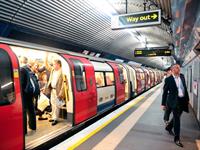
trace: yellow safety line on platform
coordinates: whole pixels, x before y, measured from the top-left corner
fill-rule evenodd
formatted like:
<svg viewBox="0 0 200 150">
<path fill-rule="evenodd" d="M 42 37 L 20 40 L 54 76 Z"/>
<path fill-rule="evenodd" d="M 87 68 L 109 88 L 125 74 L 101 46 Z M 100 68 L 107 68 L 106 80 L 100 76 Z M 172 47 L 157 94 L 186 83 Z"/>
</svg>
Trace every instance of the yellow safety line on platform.
<svg viewBox="0 0 200 150">
<path fill-rule="evenodd" d="M 66 150 L 73 150 L 86 141 L 91 137 L 97 133 L 113 121 L 121 115 L 127 111 L 139 102 L 144 98 L 144 96 L 140 96 L 142 97 L 136 98 L 137 99 L 133 101 L 133 104 L 132 104 L 126 108 L 126 109 L 122 111 L 112 118 L 103 124 L 87 135 L 71 146 Z"/>
</svg>

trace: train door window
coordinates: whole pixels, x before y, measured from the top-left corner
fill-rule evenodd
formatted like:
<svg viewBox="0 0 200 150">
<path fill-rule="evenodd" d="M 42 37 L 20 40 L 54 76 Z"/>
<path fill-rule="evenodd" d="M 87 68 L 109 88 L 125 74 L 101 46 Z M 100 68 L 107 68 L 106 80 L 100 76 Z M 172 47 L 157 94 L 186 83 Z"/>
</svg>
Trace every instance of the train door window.
<svg viewBox="0 0 200 150">
<path fill-rule="evenodd" d="M 0 105 L 5 105 L 10 104 L 15 100 L 14 87 L 13 77 L 12 70 L 13 70 L 12 67 L 11 61 L 9 55 L 4 51 L 0 49 L 0 71 L 1 69 L 0 78 Z"/>
<path fill-rule="evenodd" d="M 105 73 L 106 79 L 106 85 L 109 86 L 114 85 L 114 76 L 113 72 L 107 72 Z"/>
<path fill-rule="evenodd" d="M 136 76 L 138 80 L 140 80 L 139 75 L 139 74 L 136 70 Z"/>
<path fill-rule="evenodd" d="M 78 91 L 83 91 L 87 89 L 86 85 L 86 81 L 85 68 L 82 62 L 78 60 L 74 59 L 69 59 L 73 62 L 74 66 L 74 71 L 76 83 L 76 87 Z"/>
<path fill-rule="evenodd" d="M 190 94 L 192 91 L 192 67 L 190 67 L 189 71 L 190 69 Z"/>
<path fill-rule="evenodd" d="M 141 74 L 138 69 L 138 79 L 141 80 L 142 80 Z"/>
<path fill-rule="evenodd" d="M 118 65 L 118 69 L 120 81 L 121 85 L 124 81 L 123 70 L 120 66 L 119 66 Z"/>
<path fill-rule="evenodd" d="M 187 72 L 186 84 L 189 89 L 189 70 L 188 68 L 186 72 Z"/>
<path fill-rule="evenodd" d="M 97 87 L 101 87 L 105 86 L 105 82 L 104 73 L 102 72 L 95 72 L 96 85 Z"/>
<path fill-rule="evenodd" d="M 150 74 L 151 73 L 147 72 L 147 78 L 148 76 L 147 80 L 148 79 L 147 83 L 150 84 Z"/>
<path fill-rule="evenodd" d="M 141 80 L 144 80 L 144 77 L 142 72 L 140 72 Z"/>
</svg>

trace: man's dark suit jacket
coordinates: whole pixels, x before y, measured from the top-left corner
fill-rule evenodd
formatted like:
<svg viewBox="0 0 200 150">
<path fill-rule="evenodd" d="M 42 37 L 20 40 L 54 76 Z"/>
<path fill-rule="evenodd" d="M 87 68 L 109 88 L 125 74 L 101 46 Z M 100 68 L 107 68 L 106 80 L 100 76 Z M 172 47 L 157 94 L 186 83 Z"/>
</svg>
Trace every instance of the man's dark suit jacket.
<svg viewBox="0 0 200 150">
<path fill-rule="evenodd" d="M 172 109 L 173 109 L 177 108 L 178 100 L 178 88 L 177 88 L 175 80 L 173 76 L 172 75 L 170 76 L 169 77 L 165 79 L 165 83 L 163 89 L 162 101 L 162 105 L 166 106 Z M 184 93 L 185 91 L 184 97 L 181 99 L 182 101 L 178 103 L 181 105 L 183 111 L 188 112 L 189 112 L 188 106 L 189 100 L 189 98 L 186 85 L 184 75 L 182 74 L 180 74 L 180 76 L 184 89 Z"/>
</svg>

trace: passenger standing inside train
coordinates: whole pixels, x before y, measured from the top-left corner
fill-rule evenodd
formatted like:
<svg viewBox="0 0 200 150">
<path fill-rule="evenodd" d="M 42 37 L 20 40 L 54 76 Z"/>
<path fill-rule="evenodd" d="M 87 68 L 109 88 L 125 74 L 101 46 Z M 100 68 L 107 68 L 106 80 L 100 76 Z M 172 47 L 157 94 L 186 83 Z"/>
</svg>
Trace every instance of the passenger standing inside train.
<svg viewBox="0 0 200 150">
<path fill-rule="evenodd" d="M 46 68 L 44 66 L 40 67 L 38 62 L 34 62 L 32 66 L 32 69 L 35 74 L 36 74 L 37 78 L 39 78 L 39 83 L 41 94 L 43 94 L 49 98 L 50 98 L 50 93 L 46 87 L 48 79 L 50 75 L 50 74 L 47 70 L 46 72 Z M 38 101 L 40 98 L 41 97 L 36 97 L 35 100 L 35 105 L 36 115 L 39 115 L 38 120 L 45 120 L 49 119 L 47 117 L 43 117 L 44 111 L 40 111 L 38 108 Z M 46 108 L 45 110 L 47 110 Z"/>
<path fill-rule="evenodd" d="M 183 147 L 183 145 L 180 141 L 180 118 L 183 111 L 188 112 L 189 112 L 188 103 L 189 105 L 189 98 L 186 86 L 185 79 L 183 74 L 180 74 L 180 65 L 178 64 L 176 64 L 171 67 L 172 75 L 167 78 L 166 77 L 165 83 L 163 88 L 162 103 L 162 108 L 165 109 L 167 105 L 172 111 L 173 113 L 173 119 L 169 122 L 168 127 L 167 125 L 168 130 L 172 130 L 173 127 L 174 129 L 174 140 L 175 144 L 181 147 Z"/>
<path fill-rule="evenodd" d="M 46 81 L 44 82 L 49 81 L 50 75 L 52 68 L 53 64 L 52 66 L 48 64 L 48 53 L 46 53 L 45 60 L 43 65 L 39 67 L 38 68 L 37 70 L 40 75 L 44 75 L 45 78 L 43 78 L 43 82 L 45 79 Z M 45 85 L 42 89 L 42 93 L 50 99 L 51 93 L 50 89 L 48 87 L 47 89 L 47 84 L 45 84 Z M 49 106 L 45 109 L 47 112 L 51 112 L 52 110 L 51 103 L 50 101 L 50 106 Z"/>
<path fill-rule="evenodd" d="M 28 118 L 29 128 L 33 130 L 36 130 L 36 116 L 35 112 L 34 103 L 33 104 L 34 97 L 32 93 L 28 92 L 27 88 L 30 83 L 28 82 L 30 77 L 29 76 L 27 70 L 31 72 L 30 65 L 28 63 L 28 59 L 25 57 L 21 57 L 20 60 L 21 67 L 20 70 L 21 76 L 20 76 L 22 88 L 22 96 L 23 104 L 24 110 L 23 108 L 24 122 L 25 134 L 27 134 L 27 116 Z"/>
<path fill-rule="evenodd" d="M 39 64 L 36 62 L 32 62 L 31 69 L 34 73 L 36 75 L 37 79 L 39 78 L 38 75 L 38 70 Z M 37 108 L 39 96 L 37 97 L 35 97 L 34 101 L 34 105 L 36 113 L 37 115 Z"/>
<path fill-rule="evenodd" d="M 164 121 L 166 125 L 166 129 L 170 134 L 174 134 L 173 133 L 170 129 L 169 131 L 168 128 L 167 129 L 169 122 L 169 118 L 171 113 L 171 109 L 170 108 L 166 106 L 165 110 L 164 111 Z M 169 77 L 170 75 L 171 77 L 172 72 L 171 71 L 171 67 L 168 67 L 166 70 L 166 74 L 165 79 Z"/>
<path fill-rule="evenodd" d="M 52 119 L 48 121 L 52 122 L 52 125 L 56 125 L 58 122 L 58 120 L 60 109 L 57 105 L 57 101 L 59 100 L 63 100 L 65 99 L 64 88 L 63 76 L 62 69 L 62 65 L 60 60 L 54 60 L 53 65 L 53 70 L 52 68 L 50 76 L 47 87 L 51 90 L 51 97 L 52 113 Z"/>
</svg>

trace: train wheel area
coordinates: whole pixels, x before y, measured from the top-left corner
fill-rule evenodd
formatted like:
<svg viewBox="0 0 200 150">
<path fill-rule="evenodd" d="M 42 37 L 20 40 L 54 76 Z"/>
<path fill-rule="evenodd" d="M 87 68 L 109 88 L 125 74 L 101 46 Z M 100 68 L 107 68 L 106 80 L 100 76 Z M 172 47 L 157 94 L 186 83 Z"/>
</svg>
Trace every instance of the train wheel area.
<svg viewBox="0 0 200 150">
<path fill-rule="evenodd" d="M 160 109 L 160 101 L 161 97 L 162 85 L 159 85 L 146 92 L 118 109 L 95 123 L 78 133 L 57 145 L 51 148 L 51 150 L 74 149 L 78 150 L 87 149 L 101 150 L 102 149 L 115 149 L 119 150 L 124 149 L 140 149 L 144 150 L 149 149 L 161 149 L 165 150 L 172 149 L 179 149 L 174 143 L 171 135 L 165 130 L 165 126 L 163 120 L 163 113 Z M 190 149 L 195 150 L 199 149 L 199 144 L 198 140 L 200 133 L 198 124 L 193 113 L 192 112 L 189 114 L 184 113 L 183 119 L 181 120 L 182 124 L 182 141 L 184 145 L 184 149 Z"/>
</svg>

